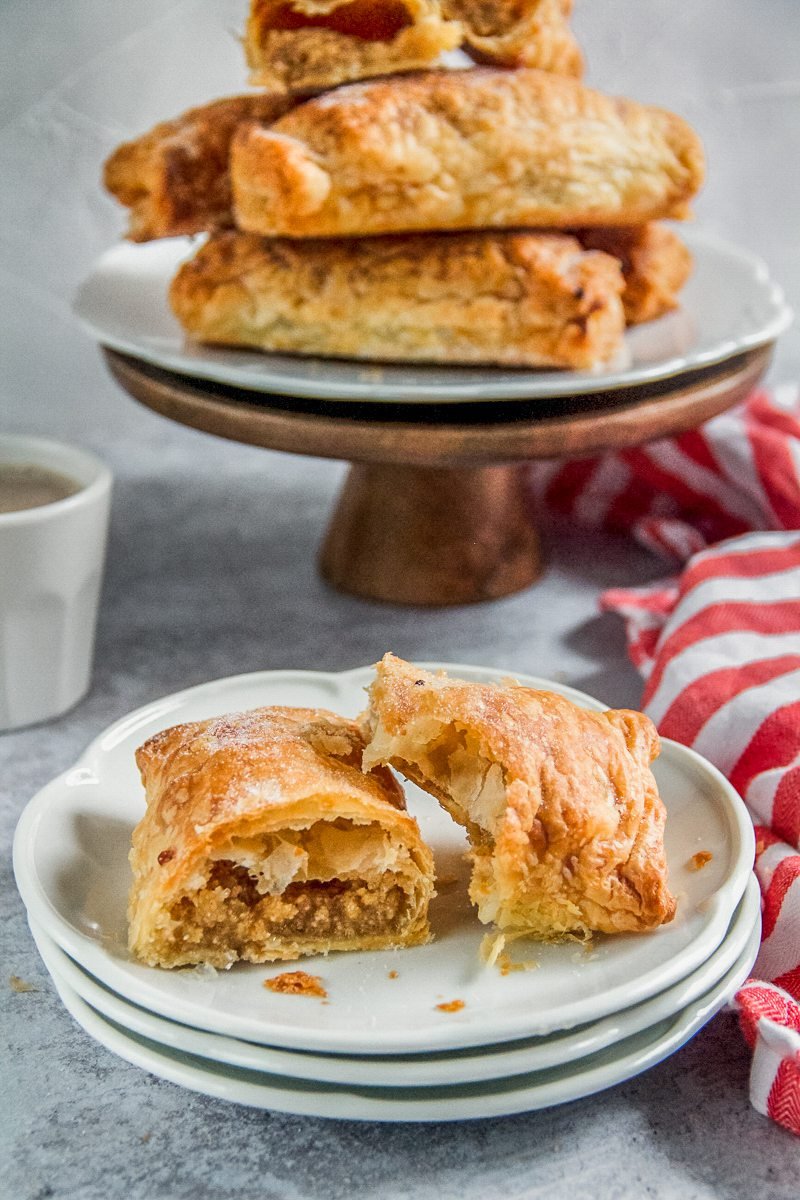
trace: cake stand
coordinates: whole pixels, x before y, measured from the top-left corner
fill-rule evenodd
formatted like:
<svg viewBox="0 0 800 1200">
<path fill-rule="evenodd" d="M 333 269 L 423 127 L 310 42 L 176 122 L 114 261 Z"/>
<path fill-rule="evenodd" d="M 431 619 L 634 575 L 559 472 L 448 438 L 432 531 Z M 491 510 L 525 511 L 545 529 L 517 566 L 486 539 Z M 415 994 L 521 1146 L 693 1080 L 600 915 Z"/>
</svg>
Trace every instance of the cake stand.
<svg viewBox="0 0 800 1200">
<path fill-rule="evenodd" d="M 536 458 L 574 458 L 631 446 L 693 428 L 743 400 L 764 374 L 773 351 L 771 342 L 710 365 L 637 386 L 592 391 L 573 396 L 461 404 L 375 403 L 267 394 L 179 374 L 109 348 L 103 350 L 112 375 L 127 392 L 149 408 L 180 423 L 233 440 L 285 452 L 347 460 L 352 465 L 321 545 L 321 574 L 335 588 L 361 597 L 397 604 L 435 606 L 471 603 L 499 598 L 530 586 L 542 571 L 542 557 L 526 475 L 527 464 Z"/>
</svg>

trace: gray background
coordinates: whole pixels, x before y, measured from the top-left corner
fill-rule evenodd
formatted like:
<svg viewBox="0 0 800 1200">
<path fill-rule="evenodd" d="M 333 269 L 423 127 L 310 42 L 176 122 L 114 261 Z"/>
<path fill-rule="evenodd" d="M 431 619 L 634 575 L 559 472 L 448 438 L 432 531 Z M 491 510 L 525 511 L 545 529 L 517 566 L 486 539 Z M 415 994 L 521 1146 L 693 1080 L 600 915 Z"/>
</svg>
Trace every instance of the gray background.
<svg viewBox="0 0 800 1200">
<path fill-rule="evenodd" d="M 796 1197 L 799 1143 L 752 1111 L 747 1100 L 748 1054 L 730 1015 L 721 1015 L 688 1046 L 648 1074 L 591 1099 L 537 1114 L 461 1125 L 385 1126 L 291 1118 L 227 1105 L 177 1088 L 123 1063 L 90 1040 L 62 1010 L 32 945 L 10 870 L 10 844 L 17 817 L 31 794 L 70 763 L 105 724 L 158 695 L 217 676 L 270 667 L 344 668 L 372 661 L 388 647 L 405 656 L 475 662 L 562 678 L 617 704 L 637 704 L 641 684 L 625 657 L 621 622 L 596 613 L 600 589 L 657 577 L 661 564 L 622 540 L 551 527 L 549 574 L 530 592 L 492 605 L 444 612 L 397 610 L 347 599 L 324 588 L 314 572 L 314 552 L 344 467 L 227 444 L 170 424 L 133 404 L 105 376 L 97 351 L 70 320 L 69 297 L 97 254 L 120 235 L 122 217 L 96 185 L 101 161 L 116 142 L 193 102 L 242 88 L 243 70 L 233 31 L 242 24 L 246 0 L 163 4 L 165 0 L 5 0 L 0 9 L 0 417 L 3 429 L 69 438 L 99 451 L 116 473 L 114 512 L 92 692 L 73 712 L 48 726 L 0 737 L 2 964 L 0 984 L 5 1096 L 0 1143 L 0 1194 L 12 1200 L 50 1197 L 111 1198 L 351 1197 L 596 1197 Z M 798 0 L 716 0 L 679 6 L 671 0 L 579 0 L 576 24 L 589 57 L 591 83 L 673 108 L 695 122 L 707 145 L 710 180 L 696 208 L 699 224 L 762 253 L 797 307 L 800 302 L 800 93 Z M 771 378 L 797 379 L 800 339 L 795 328 L 784 337 Z M 19 996 L 7 986 L 13 972 L 38 990 Z"/>
</svg>

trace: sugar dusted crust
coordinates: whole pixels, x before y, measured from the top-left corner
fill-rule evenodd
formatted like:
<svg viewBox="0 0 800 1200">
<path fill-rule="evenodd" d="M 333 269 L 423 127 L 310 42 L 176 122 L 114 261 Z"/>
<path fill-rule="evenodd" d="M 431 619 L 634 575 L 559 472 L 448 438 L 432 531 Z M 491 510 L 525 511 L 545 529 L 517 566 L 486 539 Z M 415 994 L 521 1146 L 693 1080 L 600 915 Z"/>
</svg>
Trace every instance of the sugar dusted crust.
<svg viewBox="0 0 800 1200">
<path fill-rule="evenodd" d="M 426 73 L 352 85 L 313 99 L 292 110 L 268 129 L 254 124 L 241 126 L 232 141 L 231 168 L 236 217 L 239 228 L 267 235 L 306 237 L 494 227 L 552 227 L 636 224 L 662 217 L 683 217 L 703 177 L 703 157 L 698 138 L 684 121 L 670 113 L 592 91 L 574 80 L 531 69 L 505 70 L 478 68 L 471 71 Z"/>
<path fill-rule="evenodd" d="M 460 47 L 479 61 L 508 66 L 529 66 L 573 76 L 582 72 L 582 57 L 568 25 L 572 0 L 338 0 L 252 0 L 244 42 L 252 82 L 275 90 L 316 91 L 366 78 L 421 70 L 435 65 L 442 54 Z"/>
<path fill-rule="evenodd" d="M 173 309 L 189 335 L 205 342 L 256 347 L 267 350 L 371 359 L 501 363 L 527 366 L 587 367 L 615 356 L 625 327 L 620 297 L 622 281 L 618 262 L 605 254 L 582 251 L 576 239 L 558 234 L 515 234 L 503 232 L 317 241 L 273 240 L 229 232 L 212 237 L 178 273 L 169 294 Z"/>
<path fill-rule="evenodd" d="M 473 873 L 469 892 L 482 921 L 512 932 L 524 932 L 544 939 L 652 929 L 672 919 L 676 904 L 669 891 L 663 840 L 665 813 L 649 764 L 659 751 L 658 736 L 647 716 L 625 710 L 598 713 L 581 709 L 562 697 L 510 684 L 479 684 L 430 674 L 387 654 L 379 665 L 366 721 L 369 738 L 364 766 L 388 762 L 433 796 L 466 828 L 472 845 Z"/>
<path fill-rule="evenodd" d="M 129 240 L 138 241 L 196 233 L 233 224 L 231 189 L 229 169 L 230 143 L 237 126 L 247 121 L 271 122 L 288 110 L 293 102 L 287 98 L 266 93 L 226 98 L 191 109 L 174 119 L 160 123 L 143 135 L 118 147 L 104 165 L 104 186 L 122 204 L 130 209 Z"/>
<path fill-rule="evenodd" d="M 361 773 L 363 742 L 357 725 L 324 710 L 269 708 L 174 727 L 154 736 L 136 754 L 147 798 L 147 812 L 134 832 L 130 859 L 134 878 L 129 904 L 129 945 L 134 954 L 149 965 L 174 966 L 197 964 L 225 967 L 239 959 L 255 962 L 290 960 L 309 953 L 413 945 L 428 941 L 427 906 L 433 891 L 433 861 L 414 820 L 406 813 L 401 790 L 389 771 Z"/>
</svg>

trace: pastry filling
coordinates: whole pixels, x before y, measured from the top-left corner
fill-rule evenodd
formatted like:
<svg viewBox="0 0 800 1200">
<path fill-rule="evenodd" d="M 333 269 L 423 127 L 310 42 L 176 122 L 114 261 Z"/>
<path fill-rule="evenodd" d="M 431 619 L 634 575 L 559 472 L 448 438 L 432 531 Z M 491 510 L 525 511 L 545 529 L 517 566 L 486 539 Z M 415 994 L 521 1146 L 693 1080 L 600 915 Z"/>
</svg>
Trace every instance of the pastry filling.
<svg viewBox="0 0 800 1200">
<path fill-rule="evenodd" d="M 170 959 L 180 946 L 180 961 L 226 966 L 237 959 L 264 961 L 293 958 L 316 949 L 319 942 L 331 943 L 328 948 L 340 948 L 353 938 L 381 938 L 388 945 L 402 933 L 413 913 L 409 894 L 412 862 L 408 850 L 376 824 L 360 825 L 342 818 L 318 822 L 305 829 L 287 829 L 246 838 L 233 838 L 215 852 L 206 876 L 170 906 L 168 926 L 161 930 Z"/>
<path fill-rule="evenodd" d="M 372 0 L 351 0 L 326 12 L 304 12 L 291 3 L 280 4 L 265 17 L 264 28 L 268 30 L 292 31 L 309 28 L 320 28 L 365 41 L 376 42 L 390 42 L 404 29 L 413 24 L 413 19 L 404 4 L 396 0 L 389 0 L 385 3 L 377 4 Z"/>
</svg>

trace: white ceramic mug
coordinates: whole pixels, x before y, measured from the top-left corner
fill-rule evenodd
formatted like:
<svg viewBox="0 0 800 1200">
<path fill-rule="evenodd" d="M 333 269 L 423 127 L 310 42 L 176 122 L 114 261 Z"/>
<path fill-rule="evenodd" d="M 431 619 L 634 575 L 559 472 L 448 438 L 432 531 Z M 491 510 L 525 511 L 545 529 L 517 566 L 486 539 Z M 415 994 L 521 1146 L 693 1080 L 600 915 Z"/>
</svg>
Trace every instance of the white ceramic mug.
<svg viewBox="0 0 800 1200">
<path fill-rule="evenodd" d="M 39 506 L 0 514 L 0 731 L 6 731 L 55 717 L 76 704 L 88 690 L 107 535 L 112 479 L 109 469 L 91 453 L 73 446 L 39 438 L 1 435 L 0 440 L 0 464 L 32 464 L 70 477 L 78 489 L 66 498 Z"/>
</svg>

